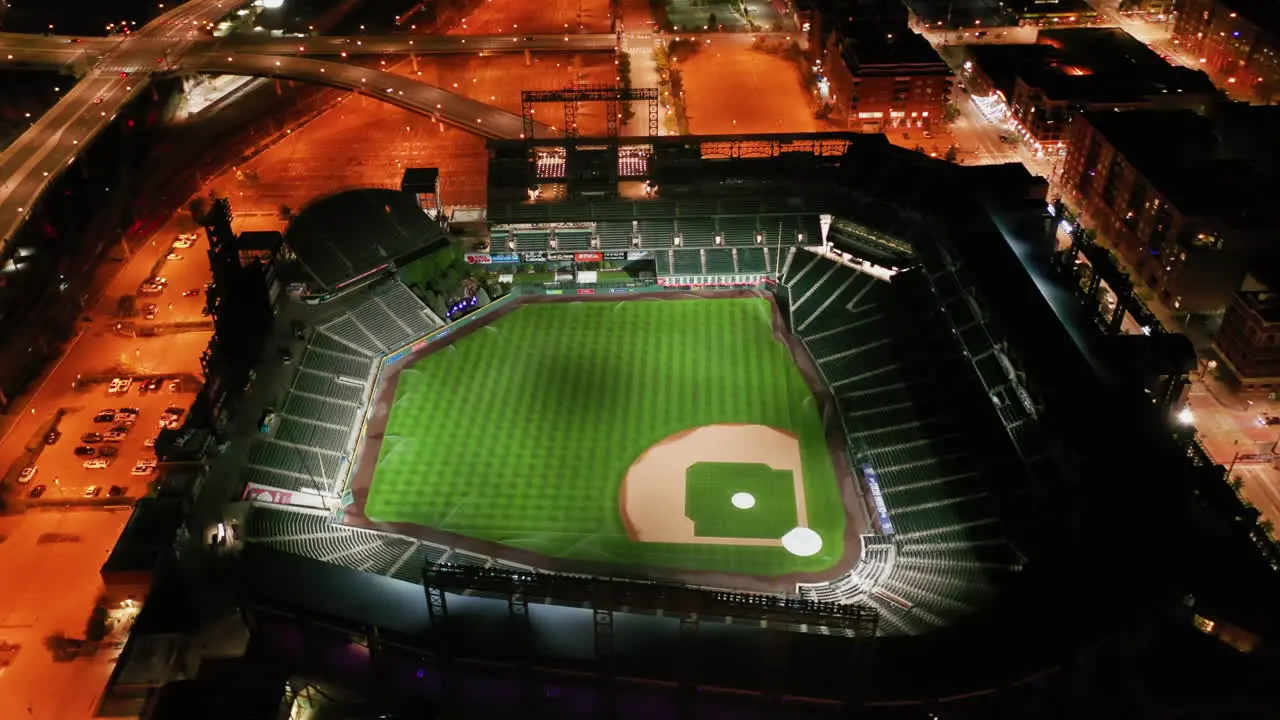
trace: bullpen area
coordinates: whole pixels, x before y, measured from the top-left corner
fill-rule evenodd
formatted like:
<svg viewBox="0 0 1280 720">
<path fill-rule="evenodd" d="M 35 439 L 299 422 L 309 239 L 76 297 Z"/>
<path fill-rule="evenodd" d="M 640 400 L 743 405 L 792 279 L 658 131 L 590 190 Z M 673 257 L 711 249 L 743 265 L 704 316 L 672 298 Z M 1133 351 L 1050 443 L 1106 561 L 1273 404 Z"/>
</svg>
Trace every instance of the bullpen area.
<svg viewBox="0 0 1280 720">
<path fill-rule="evenodd" d="M 410 535 L 437 534 L 454 543 L 477 540 L 483 554 L 512 557 L 547 570 L 561 561 L 589 561 L 633 570 L 699 571 L 765 578 L 829 571 L 851 562 L 846 504 L 855 504 L 840 445 L 829 441 L 814 380 L 798 366 L 772 301 L 751 292 L 732 297 L 656 295 L 639 300 L 536 298 L 524 299 L 429 343 L 383 369 L 352 483 L 357 507 L 369 523 Z"/>
</svg>

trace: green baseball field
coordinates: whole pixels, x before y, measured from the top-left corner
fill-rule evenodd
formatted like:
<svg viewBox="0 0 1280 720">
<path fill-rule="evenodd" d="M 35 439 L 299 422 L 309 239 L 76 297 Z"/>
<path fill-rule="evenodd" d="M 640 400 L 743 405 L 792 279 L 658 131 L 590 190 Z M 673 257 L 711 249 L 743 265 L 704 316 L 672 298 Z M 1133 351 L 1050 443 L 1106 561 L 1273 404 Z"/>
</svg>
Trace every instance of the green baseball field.
<svg viewBox="0 0 1280 720">
<path fill-rule="evenodd" d="M 394 398 L 364 512 L 373 521 L 412 523 L 559 558 L 766 576 L 827 570 L 841 558 L 846 521 L 843 501 L 815 399 L 786 347 L 773 336 L 770 304 L 761 298 L 735 298 L 527 304 L 403 368 L 395 382 Z"/>
</svg>

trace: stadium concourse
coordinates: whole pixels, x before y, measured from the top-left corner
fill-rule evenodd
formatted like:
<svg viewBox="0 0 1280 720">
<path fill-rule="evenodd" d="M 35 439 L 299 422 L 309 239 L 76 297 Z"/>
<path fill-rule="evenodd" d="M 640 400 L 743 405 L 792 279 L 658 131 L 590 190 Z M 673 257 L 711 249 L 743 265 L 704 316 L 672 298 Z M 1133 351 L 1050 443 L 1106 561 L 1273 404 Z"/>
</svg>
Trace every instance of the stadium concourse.
<svg viewBox="0 0 1280 720">
<path fill-rule="evenodd" d="M 858 242 L 883 264 L 869 263 L 823 242 L 837 234 L 818 211 L 794 200 L 725 198 L 687 201 L 607 201 L 499 206 L 490 210 L 491 250 L 517 253 L 647 251 L 655 262 L 658 285 L 761 285 L 767 277 L 792 330 L 816 363 L 838 405 L 849 450 L 864 485 L 865 511 L 878 532 L 862 537 L 862 555 L 851 569 L 827 580 L 793 585 L 791 593 L 808 600 L 873 606 L 881 613 L 881 634 L 919 634 L 944 626 L 988 602 L 1022 562 L 1005 537 L 990 478 L 1017 465 L 998 412 L 1017 412 L 1018 404 L 998 399 L 1016 391 L 959 281 L 944 270 L 931 274 L 897 240 L 864 236 Z M 252 507 L 241 520 L 248 542 L 358 571 L 418 583 L 432 562 L 528 570 L 525 564 L 428 541 L 342 524 L 342 507 L 351 501 L 346 482 L 382 358 L 444 325 L 399 280 L 386 276 L 324 305 L 267 435 L 253 441 L 241 470 Z M 347 272 L 364 275 L 370 267 L 350 265 Z M 979 357 L 979 373 L 965 358 Z M 412 242 L 398 249 L 413 254 Z"/>
</svg>

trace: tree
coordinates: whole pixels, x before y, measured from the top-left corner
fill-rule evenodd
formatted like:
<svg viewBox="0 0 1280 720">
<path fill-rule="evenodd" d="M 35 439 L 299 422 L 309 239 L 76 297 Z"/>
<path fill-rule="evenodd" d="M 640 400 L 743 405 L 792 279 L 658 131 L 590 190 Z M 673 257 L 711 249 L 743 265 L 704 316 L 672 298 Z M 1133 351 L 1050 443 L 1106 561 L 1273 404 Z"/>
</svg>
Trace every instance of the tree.
<svg viewBox="0 0 1280 720">
<path fill-rule="evenodd" d="M 953 144 L 947 148 L 944 159 L 949 162 L 956 162 L 958 159 L 958 147 Z"/>
<path fill-rule="evenodd" d="M 1238 493 L 1242 490 L 1244 483 L 1243 478 L 1237 475 L 1231 478 L 1229 482 L 1230 487 L 1236 492 Z"/>
<path fill-rule="evenodd" d="M 708 28 L 714 30 L 717 26 L 717 22 L 718 18 L 714 12 L 708 14 L 707 22 Z"/>
<path fill-rule="evenodd" d="M 1272 521 L 1267 519 L 1263 519 L 1258 522 L 1259 527 L 1268 537 L 1272 537 L 1274 528 L 1274 525 Z"/>
<path fill-rule="evenodd" d="M 104 599 L 99 599 L 90 614 L 86 627 L 85 635 L 87 640 L 95 642 L 100 641 L 106 637 L 108 633 L 108 614 Z"/>
</svg>

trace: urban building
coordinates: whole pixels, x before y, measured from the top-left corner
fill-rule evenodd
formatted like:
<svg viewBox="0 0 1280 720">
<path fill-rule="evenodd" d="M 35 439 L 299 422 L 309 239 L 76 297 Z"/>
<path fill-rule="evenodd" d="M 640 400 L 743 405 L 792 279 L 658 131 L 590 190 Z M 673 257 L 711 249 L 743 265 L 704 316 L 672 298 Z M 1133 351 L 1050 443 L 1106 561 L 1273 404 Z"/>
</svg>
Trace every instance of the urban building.
<svg viewBox="0 0 1280 720">
<path fill-rule="evenodd" d="M 980 109 L 994 119 L 1008 117 L 1034 151 L 1050 154 L 1063 152 L 1072 118 L 1079 110 L 1202 109 L 1221 96 L 1205 74 L 1173 65 L 1119 28 L 1079 28 L 1041 31 L 1035 44 L 967 45 L 962 76 Z"/>
<path fill-rule="evenodd" d="M 1218 374 L 1243 392 L 1280 390 L 1280 267 L 1273 263 L 1247 275 L 1241 289 L 1235 293 L 1225 311 L 1220 329 L 1214 340 L 1214 349 L 1219 357 Z"/>
<path fill-rule="evenodd" d="M 1095 25 L 1102 22 L 1102 18 L 1095 9 L 1084 0 L 1013 0 L 1006 4 L 1015 16 L 1017 24 L 1021 26 L 1046 27 L 1073 27 Z"/>
<path fill-rule="evenodd" d="M 1156 22 L 1172 22 L 1175 14 L 1175 0 L 1121 0 L 1118 6 L 1118 11 L 1122 16 L 1140 18 Z"/>
<path fill-rule="evenodd" d="M 860 6 L 849 21 L 836 24 L 827 37 L 817 63 L 820 69 L 820 90 L 835 119 L 845 121 L 849 130 L 874 133 L 897 129 L 928 129 L 945 117 L 953 80 L 953 73 L 927 40 L 910 29 L 905 11 L 868 3 Z"/>
<path fill-rule="evenodd" d="M 1177 313 L 1220 314 L 1240 284 L 1249 263 L 1277 248 L 1273 227 L 1280 215 L 1275 199 L 1280 176 L 1268 163 L 1278 144 L 1268 137 L 1280 121 L 1280 108 L 1225 105 L 1203 115 L 1190 111 L 1088 111 L 1072 120 L 1068 153 L 1062 165 L 1059 185 L 1064 197 L 1115 249 L 1139 277 L 1134 279 L 1154 291 L 1165 305 Z"/>
<path fill-rule="evenodd" d="M 1197 59 L 1202 69 L 1220 86 L 1226 88 L 1233 96 L 1264 104 L 1273 102 L 1280 92 L 1280 7 L 1269 0 L 1179 0 L 1172 33 L 1172 42 Z"/>
</svg>

